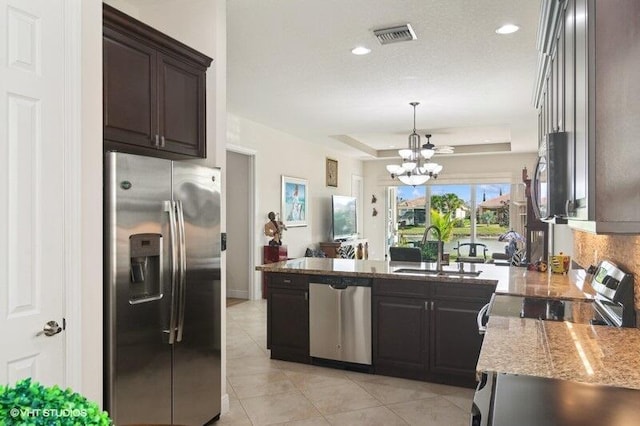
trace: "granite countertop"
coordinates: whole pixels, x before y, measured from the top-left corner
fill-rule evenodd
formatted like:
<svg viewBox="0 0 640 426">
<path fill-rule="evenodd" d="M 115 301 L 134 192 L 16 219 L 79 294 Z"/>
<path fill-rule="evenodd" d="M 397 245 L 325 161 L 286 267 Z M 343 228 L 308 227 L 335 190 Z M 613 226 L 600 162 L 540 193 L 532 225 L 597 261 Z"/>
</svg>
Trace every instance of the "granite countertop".
<svg viewBox="0 0 640 426">
<path fill-rule="evenodd" d="M 588 284 L 588 275 L 582 270 L 572 270 L 567 274 L 540 273 L 522 268 L 489 264 L 464 264 L 465 271 L 483 271 L 479 276 L 425 274 L 421 273 L 398 273 L 398 269 L 435 269 L 435 263 L 394 262 L 388 261 L 319 258 L 300 258 L 257 266 L 256 270 L 267 272 L 292 273 L 319 275 L 353 276 L 368 278 L 388 278 L 435 282 L 461 282 L 473 284 L 496 285 L 495 294 L 574 300 L 589 300 L 593 298 L 593 291 Z M 457 264 L 453 263 L 443 269 L 449 271 L 457 271 Z"/>
<path fill-rule="evenodd" d="M 489 320 L 477 367 L 477 372 L 498 372 L 561 379 L 594 384 L 640 389 L 640 329 L 603 326 L 507 317 L 492 316 Z"/>
</svg>

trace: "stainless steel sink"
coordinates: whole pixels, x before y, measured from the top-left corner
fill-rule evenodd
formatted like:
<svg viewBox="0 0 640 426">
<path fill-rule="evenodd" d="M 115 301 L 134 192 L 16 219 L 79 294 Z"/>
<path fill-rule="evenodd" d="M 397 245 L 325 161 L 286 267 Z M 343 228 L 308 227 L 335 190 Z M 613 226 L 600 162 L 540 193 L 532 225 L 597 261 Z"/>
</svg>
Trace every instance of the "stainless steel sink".
<svg viewBox="0 0 640 426">
<path fill-rule="evenodd" d="M 451 270 L 446 270 L 440 271 L 433 269 L 406 268 L 405 268 L 401 268 L 392 272 L 401 273 L 423 274 L 428 275 L 453 276 L 479 276 L 482 271 L 463 271 L 463 272 Z"/>
</svg>

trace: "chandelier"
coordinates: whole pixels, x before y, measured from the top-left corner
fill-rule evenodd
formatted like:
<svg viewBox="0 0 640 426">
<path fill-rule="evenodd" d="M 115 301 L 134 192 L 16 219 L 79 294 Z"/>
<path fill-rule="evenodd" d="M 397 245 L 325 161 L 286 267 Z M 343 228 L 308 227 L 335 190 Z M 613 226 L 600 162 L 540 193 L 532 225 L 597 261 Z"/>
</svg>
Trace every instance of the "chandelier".
<svg viewBox="0 0 640 426">
<path fill-rule="evenodd" d="M 408 148 L 397 151 L 402 159 L 401 165 L 393 164 L 385 166 L 387 170 L 390 174 L 392 179 L 398 178 L 403 184 L 415 186 L 423 184 L 431 178 L 437 178 L 438 174 L 442 171 L 443 166 L 429 160 L 435 155 L 435 147 L 430 141 L 431 134 L 424 135 L 427 139 L 427 143 L 421 146 L 420 137 L 416 131 L 416 107 L 420 102 L 411 102 L 410 104 L 413 108 L 413 131 L 408 138 Z"/>
</svg>

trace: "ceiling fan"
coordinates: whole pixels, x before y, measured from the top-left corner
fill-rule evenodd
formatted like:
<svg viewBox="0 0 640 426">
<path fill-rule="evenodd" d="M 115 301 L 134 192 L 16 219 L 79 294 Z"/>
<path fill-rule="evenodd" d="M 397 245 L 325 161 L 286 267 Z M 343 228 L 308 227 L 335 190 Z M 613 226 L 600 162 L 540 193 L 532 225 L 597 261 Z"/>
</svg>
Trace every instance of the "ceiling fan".
<svg viewBox="0 0 640 426">
<path fill-rule="evenodd" d="M 427 143 L 422 145 L 422 149 L 421 151 L 422 155 L 426 158 L 431 158 L 435 154 L 453 154 L 455 148 L 451 146 L 436 146 L 430 142 L 431 134 L 426 134 L 425 136 L 427 139 Z"/>
</svg>

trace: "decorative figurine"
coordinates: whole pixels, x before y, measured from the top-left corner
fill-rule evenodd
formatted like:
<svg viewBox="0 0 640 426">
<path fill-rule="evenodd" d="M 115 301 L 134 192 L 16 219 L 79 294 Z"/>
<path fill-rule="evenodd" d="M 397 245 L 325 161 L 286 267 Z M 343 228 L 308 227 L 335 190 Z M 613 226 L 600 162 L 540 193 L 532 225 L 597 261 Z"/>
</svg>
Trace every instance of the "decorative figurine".
<svg viewBox="0 0 640 426">
<path fill-rule="evenodd" d="M 282 233 L 287 229 L 283 222 L 279 220 L 277 220 L 275 212 L 269 212 L 268 215 L 269 221 L 264 226 L 264 235 L 273 238 L 267 243 L 271 246 L 278 246 L 282 245 Z"/>
</svg>

